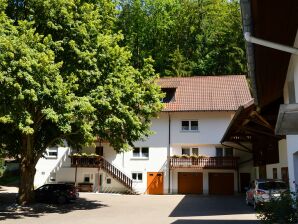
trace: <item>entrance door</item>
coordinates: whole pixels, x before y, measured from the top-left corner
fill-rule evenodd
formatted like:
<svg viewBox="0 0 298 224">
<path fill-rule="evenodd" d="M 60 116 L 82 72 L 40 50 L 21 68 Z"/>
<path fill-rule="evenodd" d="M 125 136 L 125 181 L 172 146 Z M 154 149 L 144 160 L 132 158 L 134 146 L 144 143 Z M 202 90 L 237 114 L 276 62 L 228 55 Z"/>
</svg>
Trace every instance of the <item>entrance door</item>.
<svg viewBox="0 0 298 224">
<path fill-rule="evenodd" d="M 259 166 L 259 179 L 266 179 L 267 177 L 266 169 L 266 165 L 262 166 Z"/>
<path fill-rule="evenodd" d="M 202 173 L 196 172 L 179 172 L 178 175 L 178 193 L 181 194 L 202 194 L 203 192 L 203 177 Z"/>
<path fill-rule="evenodd" d="M 251 176 L 250 173 L 240 173 L 240 187 L 241 193 L 245 193 L 246 192 L 245 188 L 249 187 L 250 183 Z"/>
<path fill-rule="evenodd" d="M 222 195 L 230 195 L 234 194 L 234 173 L 209 173 L 209 194 Z"/>
<path fill-rule="evenodd" d="M 163 194 L 163 173 L 161 172 L 148 172 L 147 175 L 147 193 L 150 194 Z"/>
</svg>

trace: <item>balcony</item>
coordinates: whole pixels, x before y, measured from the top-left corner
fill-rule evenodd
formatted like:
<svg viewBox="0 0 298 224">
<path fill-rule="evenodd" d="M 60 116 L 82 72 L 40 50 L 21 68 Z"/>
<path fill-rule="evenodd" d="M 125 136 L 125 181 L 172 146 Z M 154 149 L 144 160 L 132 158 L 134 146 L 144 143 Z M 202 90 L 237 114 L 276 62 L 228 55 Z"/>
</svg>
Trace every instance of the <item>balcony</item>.
<svg viewBox="0 0 298 224">
<path fill-rule="evenodd" d="M 102 157 L 98 156 L 88 156 L 84 157 L 78 156 L 70 156 L 71 162 L 71 167 L 83 167 L 96 168 L 100 167 L 101 163 L 103 159 Z"/>
<path fill-rule="evenodd" d="M 237 169 L 238 157 L 203 157 L 193 158 L 191 157 L 187 158 L 179 157 L 181 158 L 171 157 L 170 160 L 170 167 L 171 169 L 178 168 L 186 168 L 207 169 Z"/>
</svg>

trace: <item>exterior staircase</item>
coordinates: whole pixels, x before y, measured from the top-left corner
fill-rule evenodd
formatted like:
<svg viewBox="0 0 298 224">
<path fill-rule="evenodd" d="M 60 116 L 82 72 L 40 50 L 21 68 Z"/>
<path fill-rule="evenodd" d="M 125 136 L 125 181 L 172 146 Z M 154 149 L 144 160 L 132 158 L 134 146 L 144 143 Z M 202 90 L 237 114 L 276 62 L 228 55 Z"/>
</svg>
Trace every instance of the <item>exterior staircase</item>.
<svg viewBox="0 0 298 224">
<path fill-rule="evenodd" d="M 136 193 L 134 191 L 132 187 L 133 180 L 129 177 L 119 169 L 107 161 L 104 157 L 100 156 L 87 157 L 77 156 L 71 155 L 73 156 L 69 156 L 71 159 L 71 167 L 81 167 L 98 168 L 103 170 L 108 173 L 108 174 L 127 188 L 127 193 L 134 194 Z M 108 192 L 112 191 L 113 190 L 108 190 Z"/>
</svg>

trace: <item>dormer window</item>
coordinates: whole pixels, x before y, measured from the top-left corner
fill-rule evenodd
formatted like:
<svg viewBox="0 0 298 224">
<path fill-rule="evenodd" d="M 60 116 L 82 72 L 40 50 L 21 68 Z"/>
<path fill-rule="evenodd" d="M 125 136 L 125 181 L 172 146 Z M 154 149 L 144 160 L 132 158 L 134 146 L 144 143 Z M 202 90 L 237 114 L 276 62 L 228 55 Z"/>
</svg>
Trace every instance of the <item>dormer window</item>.
<svg viewBox="0 0 298 224">
<path fill-rule="evenodd" d="M 165 97 L 162 100 L 163 103 L 167 103 L 171 102 L 175 100 L 175 96 L 176 88 L 162 88 L 162 92 L 165 93 Z"/>
</svg>

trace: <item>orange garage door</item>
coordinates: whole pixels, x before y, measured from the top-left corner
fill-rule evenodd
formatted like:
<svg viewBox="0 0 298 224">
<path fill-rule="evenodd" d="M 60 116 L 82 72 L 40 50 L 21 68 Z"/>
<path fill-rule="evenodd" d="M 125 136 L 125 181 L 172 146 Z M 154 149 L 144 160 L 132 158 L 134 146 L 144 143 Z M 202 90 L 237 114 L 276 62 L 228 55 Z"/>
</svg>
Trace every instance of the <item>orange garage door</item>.
<svg viewBox="0 0 298 224">
<path fill-rule="evenodd" d="M 178 175 L 178 193 L 181 194 L 202 194 L 203 192 L 203 177 L 202 173 L 194 172 L 179 172 Z"/>
<path fill-rule="evenodd" d="M 159 172 L 148 172 L 147 175 L 147 193 L 150 194 L 163 194 L 163 173 Z"/>
<path fill-rule="evenodd" d="M 209 194 L 224 195 L 230 195 L 234 194 L 234 173 L 209 173 Z"/>
</svg>

